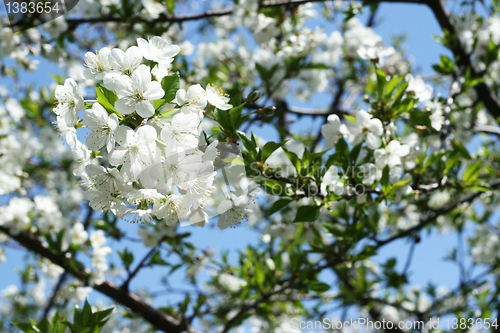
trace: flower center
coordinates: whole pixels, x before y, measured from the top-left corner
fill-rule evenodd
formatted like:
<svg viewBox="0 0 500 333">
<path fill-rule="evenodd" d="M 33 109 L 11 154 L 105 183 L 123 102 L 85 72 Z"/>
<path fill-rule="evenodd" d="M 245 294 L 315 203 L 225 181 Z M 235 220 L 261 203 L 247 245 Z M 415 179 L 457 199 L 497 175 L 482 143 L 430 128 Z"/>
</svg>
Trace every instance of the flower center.
<svg viewBox="0 0 500 333">
<path fill-rule="evenodd" d="M 131 146 L 130 148 L 130 152 L 133 154 L 137 155 L 138 154 L 140 150 L 139 146 Z"/>
</svg>

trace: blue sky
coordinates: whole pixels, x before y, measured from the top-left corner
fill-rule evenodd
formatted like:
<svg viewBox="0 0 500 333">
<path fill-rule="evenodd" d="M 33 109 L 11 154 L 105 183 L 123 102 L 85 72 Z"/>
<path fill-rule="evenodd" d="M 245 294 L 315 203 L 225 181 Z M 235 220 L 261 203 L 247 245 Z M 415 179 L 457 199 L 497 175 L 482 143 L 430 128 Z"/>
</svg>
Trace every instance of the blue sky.
<svg viewBox="0 0 500 333">
<path fill-rule="evenodd" d="M 439 54 L 447 54 L 447 51 L 432 38 L 433 35 L 440 35 L 440 29 L 432 13 L 426 6 L 411 4 L 394 4 L 382 3 L 377 16 L 379 24 L 375 29 L 383 38 L 386 43 L 390 42 L 392 36 L 403 32 L 407 34 L 407 39 L 404 44 L 408 54 L 412 56 L 419 74 L 433 74 L 432 64 L 438 62 Z M 438 285 L 444 285 L 452 288 L 458 284 L 458 270 L 455 265 L 441 261 L 447 252 L 456 245 L 456 234 L 440 235 L 435 233 L 430 235 L 424 234 L 420 243 L 416 246 L 412 263 L 410 282 L 424 286 L 431 281 Z M 217 228 L 205 228 L 187 227 L 180 229 L 180 232 L 192 232 L 191 242 L 195 244 L 200 248 L 215 248 L 219 253 L 223 250 L 229 250 L 231 260 L 237 260 L 237 250 L 249 244 L 255 243 L 258 238 L 257 233 L 248 229 L 246 225 L 242 224 L 236 228 L 227 229 L 222 231 Z M 18 278 L 14 271 L 16 267 L 21 268 L 24 251 L 7 248 L 8 262 L 0 266 L 3 275 L 0 281 L 0 290 L 11 284 L 18 284 Z M 394 244 L 382 249 L 376 257 L 376 261 L 383 260 L 392 257 L 398 258 L 398 268 L 402 271 L 409 248 L 409 243 L 405 240 L 399 240 Z M 55 65 L 39 69 L 36 73 L 22 74 L 23 78 L 30 81 L 34 80 L 41 84 L 50 84 L 51 80 L 48 74 L 56 70 Z M 143 286 L 150 286 L 159 280 L 159 276 L 151 278 L 151 271 L 145 271 L 139 274 L 132 284 L 132 288 Z M 132 235 L 137 231 L 138 225 L 121 222 L 125 230 Z M 276 139 L 265 134 L 265 129 L 254 128 L 257 134 L 268 140 Z M 314 105 L 307 104 L 312 107 L 327 106 L 328 99 L 314 101 Z M 93 292 L 92 299 L 105 299 L 105 297 Z M 308 128 L 313 124 L 309 121 L 305 121 L 303 127 Z M 158 305 L 164 305 L 165 298 L 161 298 Z M 145 252 L 142 247 L 137 250 L 137 254 Z M 112 255 L 113 260 L 118 264 L 117 255 Z M 192 41 L 195 45 L 199 38 L 195 37 Z M 0 79 L 0 84 L 6 84 L 5 79 Z M 183 278 L 183 274 L 178 274 L 179 279 Z M 361 17 L 366 20 L 366 13 Z M 179 299 L 175 295 L 172 300 Z M 113 243 L 107 245 L 114 247 Z M 316 120 L 315 126 L 319 126 Z"/>
</svg>

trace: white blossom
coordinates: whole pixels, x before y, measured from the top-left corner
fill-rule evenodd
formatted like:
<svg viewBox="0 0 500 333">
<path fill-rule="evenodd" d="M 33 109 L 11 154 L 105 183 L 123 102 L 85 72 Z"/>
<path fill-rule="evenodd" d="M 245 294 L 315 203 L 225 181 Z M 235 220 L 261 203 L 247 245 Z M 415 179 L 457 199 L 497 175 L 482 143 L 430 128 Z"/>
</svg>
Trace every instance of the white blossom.
<svg viewBox="0 0 500 333">
<path fill-rule="evenodd" d="M 115 145 L 115 140 L 113 134 L 119 124 L 118 116 L 115 114 L 108 115 L 107 111 L 97 102 L 93 104 L 92 108 L 85 111 L 83 122 L 86 127 L 92 131 L 86 139 L 86 144 L 88 148 L 95 151 L 101 149 L 107 140 L 107 150 L 109 154 Z"/>
<path fill-rule="evenodd" d="M 329 149 L 335 147 L 335 145 L 340 138 L 349 136 L 349 132 L 346 125 L 342 124 L 338 116 L 334 114 L 328 116 L 327 121 L 321 128 L 321 132 L 325 139 L 325 149 Z"/>
<path fill-rule="evenodd" d="M 217 213 L 222 214 L 219 218 L 218 222 L 218 226 L 221 230 L 225 229 L 229 226 L 232 226 L 242 222 L 240 220 L 244 219 L 247 214 L 251 213 L 249 198 L 245 195 L 237 197 L 233 196 L 229 199 L 223 200 L 217 208 Z"/>
<path fill-rule="evenodd" d="M 144 118 L 148 118 L 154 115 L 155 109 L 154 105 L 152 101 L 162 98 L 165 94 L 159 82 L 155 81 L 151 81 L 151 73 L 148 67 L 144 65 L 140 65 L 132 74 L 131 77 L 124 75 L 117 78 L 115 82 L 115 87 L 120 99 L 115 102 L 115 107 L 117 111 L 123 114 L 129 114 L 136 111 L 138 115 Z"/>
<path fill-rule="evenodd" d="M 207 85 L 206 90 L 206 97 L 209 103 L 217 108 L 221 110 L 228 110 L 232 108 L 233 107 L 232 105 L 227 103 L 230 99 L 228 96 L 223 93 L 222 89 L 220 89 L 216 90 L 212 85 Z"/>
<path fill-rule="evenodd" d="M 121 172 L 128 175 L 130 180 L 135 180 L 143 170 L 153 163 L 159 160 L 160 156 L 160 152 L 156 145 L 156 130 L 150 124 L 137 128 L 137 131 L 132 130 L 130 127 L 126 126 L 119 127 L 115 132 L 115 138 L 120 146 L 115 148 L 110 157 L 110 163 L 116 166 L 123 165 Z"/>
<path fill-rule="evenodd" d="M 180 47 L 177 45 L 173 45 L 166 39 L 161 37 L 155 36 L 147 41 L 142 38 L 138 38 L 137 41 L 138 46 L 140 49 L 144 58 L 150 60 L 154 61 L 160 64 L 169 64 L 173 61 L 175 56 L 180 52 Z"/>
<path fill-rule="evenodd" d="M 364 110 L 361 110 L 356 113 L 356 121 L 350 121 L 346 124 L 349 131 L 349 142 L 353 145 L 357 145 L 365 140 L 368 148 L 372 149 L 378 149 L 381 145 L 381 137 L 383 133 L 383 127 L 382 122 L 378 119 L 374 118 Z"/>
<path fill-rule="evenodd" d="M 406 76 L 406 80 L 410 83 L 409 84 L 407 88 L 407 91 L 412 91 L 415 93 L 415 97 L 419 99 L 420 102 L 425 102 L 431 99 L 432 95 L 433 89 L 430 85 L 426 84 L 425 83 L 421 76 L 413 77 L 413 75 L 409 74 Z"/>
<path fill-rule="evenodd" d="M 84 104 L 83 97 L 78 94 L 76 82 L 72 79 L 66 79 L 64 85 L 57 85 L 55 92 L 55 97 L 58 101 L 58 105 L 53 110 L 55 114 L 62 117 L 65 121 L 67 126 L 74 126 L 78 120 L 78 116 L 77 112 L 81 110 Z"/>
<path fill-rule="evenodd" d="M 86 79 L 92 79 L 102 80 L 107 73 L 111 70 L 111 66 L 109 62 L 109 57 L 111 50 L 105 47 L 99 51 L 95 53 L 87 52 L 84 57 L 86 70 L 85 68 L 83 74 Z"/>
<path fill-rule="evenodd" d="M 376 61 L 383 65 L 384 63 L 384 58 L 390 56 L 395 53 L 395 49 L 392 47 L 385 48 L 383 41 L 379 41 L 374 45 L 362 45 L 357 52 L 362 59 Z"/>
<path fill-rule="evenodd" d="M 401 158 L 409 154 L 410 150 L 409 145 L 401 145 L 398 140 L 393 140 L 389 142 L 385 148 L 378 149 L 374 151 L 375 164 L 380 168 L 384 168 L 387 164 L 390 168 L 401 164 Z"/>
<path fill-rule="evenodd" d="M 198 84 L 190 87 L 187 92 L 183 89 L 179 89 L 176 94 L 176 96 L 172 103 L 176 103 L 177 105 L 181 106 L 181 111 L 185 113 L 193 113 L 197 114 L 200 120 L 203 118 L 202 110 L 204 109 L 207 103 L 207 97 L 204 89 Z"/>
</svg>

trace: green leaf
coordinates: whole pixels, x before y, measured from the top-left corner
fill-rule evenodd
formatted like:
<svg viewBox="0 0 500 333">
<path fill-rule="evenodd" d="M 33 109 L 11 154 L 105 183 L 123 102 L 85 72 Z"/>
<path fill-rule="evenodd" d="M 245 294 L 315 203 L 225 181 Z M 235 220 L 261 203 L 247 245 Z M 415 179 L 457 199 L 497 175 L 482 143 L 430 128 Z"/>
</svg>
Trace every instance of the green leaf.
<svg viewBox="0 0 500 333">
<path fill-rule="evenodd" d="M 330 285 L 329 285 L 325 283 L 316 281 L 311 284 L 310 289 L 315 292 L 319 294 L 321 294 L 325 292 L 330 289 Z"/>
<path fill-rule="evenodd" d="M 317 220 L 319 216 L 320 208 L 319 206 L 311 205 L 303 205 L 305 206 L 301 206 L 297 209 L 297 213 L 294 222 L 313 222 Z"/>
<path fill-rule="evenodd" d="M 384 95 L 384 90 L 387 82 L 386 77 L 386 75 L 384 71 L 378 68 L 376 69 L 377 83 L 377 89 L 378 95 L 382 98 Z"/>
<path fill-rule="evenodd" d="M 124 251 L 117 251 L 120 257 L 125 268 L 128 270 L 134 259 L 134 254 L 127 249 L 122 250 Z"/>
<path fill-rule="evenodd" d="M 386 88 L 385 94 L 386 96 L 390 96 L 398 85 L 399 85 L 404 78 L 404 75 L 400 76 L 398 76 L 393 78 L 387 83 Z"/>
<path fill-rule="evenodd" d="M 394 105 L 396 105 L 402 98 L 409 84 L 409 81 L 405 82 L 402 83 L 402 84 L 398 86 L 394 95 Z"/>
<path fill-rule="evenodd" d="M 250 152 L 256 154 L 256 147 L 252 141 L 244 132 L 238 131 L 237 132 L 238 137 L 242 140 L 244 147 Z"/>
<path fill-rule="evenodd" d="M 149 263 L 149 265 L 168 265 L 161 257 L 161 255 L 159 251 L 152 256 L 152 257 Z"/>
<path fill-rule="evenodd" d="M 296 168 L 297 172 L 300 172 L 301 167 L 301 163 L 298 157 L 295 153 L 290 151 L 284 147 L 282 147 L 282 149 L 288 157 L 292 163 L 292 165 Z"/>
<path fill-rule="evenodd" d="M 13 325 L 21 330 L 26 333 L 40 333 L 40 332 L 35 326 L 30 323 L 21 322 L 13 321 L 12 323 Z"/>
<path fill-rule="evenodd" d="M 314 64 L 310 63 L 303 66 L 301 67 L 304 69 L 330 69 L 331 67 L 324 64 Z"/>
<path fill-rule="evenodd" d="M 90 305 L 86 299 L 84 306 L 82 316 L 82 320 L 81 324 L 84 324 L 81 326 L 86 326 L 88 325 L 92 315 L 92 309 Z M 76 322 L 75 323 L 76 325 Z"/>
<path fill-rule="evenodd" d="M 404 186 L 408 184 L 413 180 L 411 179 L 407 179 L 405 180 L 401 180 L 395 183 L 393 186 L 394 189 L 400 187 Z"/>
<path fill-rule="evenodd" d="M 452 143 L 453 148 L 453 152 L 455 152 L 462 157 L 469 160 L 472 159 L 468 151 L 462 143 L 456 140 L 453 140 Z"/>
<path fill-rule="evenodd" d="M 349 154 L 350 165 L 353 167 L 355 166 L 356 162 L 362 147 L 363 142 L 360 143 L 353 148 Z"/>
<path fill-rule="evenodd" d="M 357 120 L 355 116 L 351 115 L 344 115 L 344 118 L 348 120 L 348 121 L 357 122 Z"/>
<path fill-rule="evenodd" d="M 103 86 L 99 84 L 98 84 L 96 88 L 96 98 L 98 103 L 108 111 L 108 113 L 115 113 L 119 114 L 116 110 L 114 106 L 116 101 L 118 100 L 118 97 L 116 93 L 107 89 Z"/>
<path fill-rule="evenodd" d="M 382 186 L 383 192 L 385 194 L 387 194 L 389 189 L 390 184 L 389 183 L 389 172 L 390 170 L 388 166 L 385 166 L 383 170 L 382 178 L 381 178 L 380 182 Z"/>
<path fill-rule="evenodd" d="M 255 63 L 255 65 L 256 69 L 260 76 L 263 81 L 266 82 L 270 80 L 274 74 L 275 71 L 279 68 L 279 64 L 276 64 L 274 65 L 268 70 L 264 67 L 258 63 Z"/>
<path fill-rule="evenodd" d="M 267 193 L 271 195 L 282 196 L 287 195 L 287 188 L 285 183 L 283 182 L 272 179 L 270 179 L 263 182 L 262 185 Z"/>
<path fill-rule="evenodd" d="M 161 106 L 163 106 L 165 104 L 165 100 L 161 99 L 153 101 L 154 106 L 155 110 L 159 110 Z"/>
<path fill-rule="evenodd" d="M 347 170 L 348 166 L 349 154 L 349 148 L 347 144 L 343 138 L 342 138 L 336 143 L 335 150 L 335 154 L 333 155 L 334 161 L 334 163 L 340 166 L 345 170 Z"/>
<path fill-rule="evenodd" d="M 240 124 L 239 124 L 241 116 L 242 111 L 245 104 L 241 104 L 241 105 L 234 107 L 228 111 L 229 118 L 230 120 L 231 128 L 236 129 L 238 128 Z"/>
<path fill-rule="evenodd" d="M 214 109 L 212 115 L 213 113 L 214 120 L 218 122 L 223 128 L 229 130 L 231 127 L 229 115 L 227 111 L 217 110 L 219 109 Z"/>
<path fill-rule="evenodd" d="M 279 148 L 283 146 L 288 140 L 287 140 L 280 143 L 271 142 L 267 142 L 262 149 L 262 162 L 265 162 L 270 155 Z"/>
<path fill-rule="evenodd" d="M 470 190 L 482 192 L 487 192 L 491 191 L 491 188 L 487 186 L 481 185 L 475 185 L 467 188 Z"/>
<path fill-rule="evenodd" d="M 161 85 L 165 93 L 165 94 L 162 99 L 165 100 L 165 103 L 170 103 L 175 97 L 177 92 L 180 88 L 180 75 L 177 71 L 176 73 L 166 76 L 162 79 Z"/>
<path fill-rule="evenodd" d="M 42 332 L 52 333 L 50 328 L 50 324 L 47 318 L 43 318 L 37 325 L 37 328 Z"/>
<path fill-rule="evenodd" d="M 479 84 L 484 82 L 484 78 L 477 78 L 470 80 L 467 85 L 468 88 L 473 87 Z"/>
<path fill-rule="evenodd" d="M 109 309 L 102 310 L 95 313 L 96 317 L 98 321 L 104 324 L 109 318 L 108 318 L 111 314 L 113 312 L 114 308 L 107 308 Z"/>
<path fill-rule="evenodd" d="M 301 174 L 302 176 L 306 176 L 307 175 L 309 171 L 308 169 L 312 162 L 312 155 L 307 148 L 304 148 L 303 157 L 302 155 L 301 163 L 303 167 L 302 166 Z"/>
<path fill-rule="evenodd" d="M 268 216 L 270 216 L 278 211 L 279 211 L 285 207 L 290 203 L 294 200 L 293 199 L 287 198 L 282 198 L 284 199 L 280 199 L 274 202 L 268 212 Z"/>
<path fill-rule="evenodd" d="M 399 103 L 398 107 L 393 110 L 393 114 L 396 115 L 412 110 L 416 103 L 416 99 L 415 99 L 411 97 L 407 97 L 400 103 Z"/>
<path fill-rule="evenodd" d="M 478 177 L 480 173 L 480 170 L 482 166 L 483 162 L 482 161 L 478 161 L 468 166 L 466 170 L 463 175 L 463 181 L 470 184 L 477 180 Z"/>
<path fill-rule="evenodd" d="M 450 74 L 454 72 L 455 72 L 455 65 L 447 56 L 441 55 L 439 65 L 434 65 L 432 66 L 438 73 L 443 74 Z"/>
<path fill-rule="evenodd" d="M 169 12 L 169 13 L 173 14 L 175 9 L 175 0 L 166 0 L 167 8 Z"/>
</svg>

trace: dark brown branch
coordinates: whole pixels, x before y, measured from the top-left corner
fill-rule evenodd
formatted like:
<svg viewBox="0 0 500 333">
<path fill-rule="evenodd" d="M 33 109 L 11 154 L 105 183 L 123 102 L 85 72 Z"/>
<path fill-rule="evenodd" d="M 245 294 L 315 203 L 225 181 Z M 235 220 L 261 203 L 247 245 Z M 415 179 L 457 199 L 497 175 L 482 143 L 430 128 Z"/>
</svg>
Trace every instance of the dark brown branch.
<svg viewBox="0 0 500 333">
<path fill-rule="evenodd" d="M 312 109 L 297 107 L 292 106 L 288 106 L 286 110 L 286 112 L 288 112 L 302 115 L 321 116 L 326 116 L 332 114 L 336 114 L 340 116 L 341 117 L 344 115 L 349 114 L 348 112 L 338 109 L 333 110 L 331 109 Z"/>
<path fill-rule="evenodd" d="M 47 318 L 47 316 L 52 307 L 54 306 L 55 300 L 59 291 L 62 287 L 69 274 L 66 270 L 60 277 L 57 284 L 56 285 L 53 290 L 52 295 L 45 309 L 43 314 L 43 318 Z M 87 211 L 83 225 L 85 230 L 87 230 L 90 224 L 93 211 L 93 209 L 89 206 L 88 205 L 87 210 Z M 71 252 L 72 256 L 76 254 Z"/>
<path fill-rule="evenodd" d="M 129 285 L 132 279 L 137 275 L 140 270 L 141 269 L 146 266 L 146 263 L 149 258 L 153 256 L 153 255 L 157 250 L 158 246 L 168 237 L 165 236 L 159 241 L 157 246 L 153 247 L 143 258 L 141 261 L 134 270 L 129 275 L 127 279 L 123 284 L 121 287 L 122 288 L 126 290 L 128 290 Z"/>
<path fill-rule="evenodd" d="M 53 306 L 54 305 L 57 294 L 61 288 L 67 277 L 67 273 L 65 271 L 60 277 L 56 285 L 53 290 L 52 295 L 45 309 L 44 310 L 43 317 L 41 318 L 47 318 L 49 312 Z"/>
<path fill-rule="evenodd" d="M 154 308 L 141 299 L 138 295 L 124 290 L 110 281 L 104 281 L 103 283 L 93 286 L 93 288 L 114 300 L 116 302 L 128 308 L 142 317 L 157 329 L 163 332 L 170 333 L 184 332 L 199 333 L 199 331 L 189 325 L 185 322 L 176 319 Z M 63 255 L 54 253 L 42 242 L 29 232 L 22 231 L 17 234 L 13 234 L 8 228 L 0 225 L 0 231 L 14 239 L 26 248 L 31 251 L 38 254 L 63 268 L 67 272 L 86 284 L 88 284 L 89 276 L 84 267 L 73 260 L 67 258 Z"/>
<path fill-rule="evenodd" d="M 434 14 L 439 24 L 443 30 L 447 30 L 454 39 L 454 41 L 451 50 L 457 60 L 457 64 L 465 70 L 466 68 L 470 68 L 471 78 L 478 78 L 482 76 L 477 69 L 471 60 L 470 56 L 466 52 L 458 37 L 457 31 L 453 22 L 440 0 L 428 0 L 427 4 Z M 485 107 L 495 118 L 500 116 L 500 101 L 497 97 L 483 81 L 474 87 L 477 95 Z"/>
<path fill-rule="evenodd" d="M 474 127 L 474 129 L 477 133 L 478 132 L 495 135 L 500 136 L 500 127 L 494 126 L 482 125 L 478 125 Z"/>
<path fill-rule="evenodd" d="M 440 216 L 445 214 L 451 211 L 461 204 L 464 203 L 470 203 L 485 192 L 478 191 L 465 196 L 459 200 L 432 211 L 431 216 L 425 219 L 415 226 L 397 234 L 385 240 L 377 241 L 377 248 L 393 241 L 397 239 L 411 235 L 413 233 L 422 229 L 434 221 Z M 498 179 L 489 184 L 492 190 L 496 189 L 500 187 L 500 179 Z"/>
<path fill-rule="evenodd" d="M 133 18 L 132 20 L 125 18 L 112 16 L 95 18 L 81 19 L 68 19 L 67 22 L 71 24 L 76 25 L 87 23 L 123 22 L 127 22 L 131 21 L 139 23 L 140 22 L 147 23 L 153 25 L 159 23 L 163 23 L 167 22 L 172 23 L 206 19 L 228 15 L 232 14 L 234 8 L 230 7 L 222 10 L 212 10 L 197 14 L 179 15 L 170 15 L 161 17 L 152 21 L 137 18 Z M 259 8 L 289 7 L 295 7 L 303 4 L 315 2 L 325 2 L 328 0 L 290 0 L 286 1 L 268 1 L 261 4 Z"/>
</svg>

